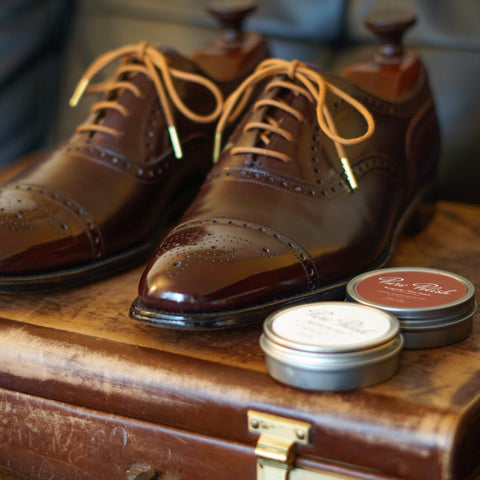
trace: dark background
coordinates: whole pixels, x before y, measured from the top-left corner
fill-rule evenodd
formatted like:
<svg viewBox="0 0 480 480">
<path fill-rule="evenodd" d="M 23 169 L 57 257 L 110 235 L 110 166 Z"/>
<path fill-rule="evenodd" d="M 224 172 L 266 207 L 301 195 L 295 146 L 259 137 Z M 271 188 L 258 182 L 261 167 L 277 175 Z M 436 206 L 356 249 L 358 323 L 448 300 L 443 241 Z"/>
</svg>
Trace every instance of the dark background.
<svg viewBox="0 0 480 480">
<path fill-rule="evenodd" d="M 68 105 L 68 99 L 81 75 L 91 61 L 103 52 L 122 45 L 146 40 L 155 44 L 167 44 L 186 54 L 218 35 L 216 24 L 203 8 L 212 2 L 200 0 L 2 0 L 0 10 L 0 162 L 6 164 L 30 151 L 57 143 L 72 132 L 75 126 L 85 117 L 89 102 L 84 100 L 74 111 Z M 316 63 L 327 69 L 337 71 L 349 63 L 369 55 L 374 51 L 374 39 L 363 25 L 364 18 L 373 10 L 390 6 L 407 8 L 415 12 L 418 22 L 407 35 L 405 44 L 417 49 L 428 69 L 437 104 L 443 139 L 439 180 L 441 199 L 480 204 L 480 93 L 480 2 L 473 0 L 450 1 L 446 0 L 389 1 L 385 0 L 257 0 L 257 12 L 247 22 L 246 29 L 262 32 L 269 38 L 272 56 Z"/>
</svg>

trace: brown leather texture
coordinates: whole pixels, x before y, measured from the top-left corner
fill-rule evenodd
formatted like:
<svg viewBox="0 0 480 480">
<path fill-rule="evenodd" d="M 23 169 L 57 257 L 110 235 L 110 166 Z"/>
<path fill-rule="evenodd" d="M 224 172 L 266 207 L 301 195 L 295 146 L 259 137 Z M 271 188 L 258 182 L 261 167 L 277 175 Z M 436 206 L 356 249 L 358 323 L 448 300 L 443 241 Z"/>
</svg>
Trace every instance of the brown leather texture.
<svg viewBox="0 0 480 480">
<path fill-rule="evenodd" d="M 179 223 L 168 235 L 147 267 L 139 286 L 140 309 L 134 304 L 133 315 L 140 320 L 175 328 L 177 319 L 184 318 L 184 328 L 205 328 L 222 326 L 216 316 L 224 315 L 223 325 L 260 321 L 272 310 L 289 304 L 338 296 L 338 287 L 360 272 L 385 265 L 391 257 L 395 240 L 413 209 L 421 205 L 434 181 L 438 160 L 440 138 L 434 103 L 425 71 L 421 69 L 415 85 L 408 94 L 394 102 L 384 100 L 356 86 L 342 77 L 323 74 L 329 83 L 358 101 L 369 110 L 375 122 L 375 131 L 370 138 L 345 148 L 359 187 L 351 192 L 342 170 L 338 152 L 317 121 L 315 102 L 292 89 L 303 85 L 297 79 L 291 80 L 287 74 L 279 76 L 285 86 L 273 88 L 269 82 L 255 101 L 262 104 L 261 108 L 252 107 L 245 115 L 228 141 L 219 161 L 210 172 L 199 193 Z M 326 108 L 330 111 L 337 130 L 347 138 L 361 137 L 366 128 L 364 119 L 349 102 L 329 92 L 326 98 Z M 271 116 L 291 138 L 285 138 L 275 132 L 269 136 L 267 146 L 263 146 L 262 127 Z M 294 115 L 275 106 L 271 102 L 286 104 L 301 116 L 301 121 Z M 236 154 L 234 149 L 259 147 L 259 153 Z M 278 160 L 264 151 L 281 152 L 289 161 Z"/>
<path fill-rule="evenodd" d="M 100 104 L 69 139 L 43 159 L 3 185 L 0 190 L 0 290 L 61 287 L 107 275 L 145 261 L 154 250 L 166 225 L 183 212 L 198 190 L 212 164 L 212 147 L 216 116 L 210 117 L 222 103 L 224 97 L 255 67 L 259 57 L 266 55 L 265 41 L 257 35 L 247 52 L 238 51 L 235 56 L 236 69 L 225 80 L 215 83 L 196 63 L 167 47 L 157 49 L 146 44 L 131 47 L 133 51 L 123 57 L 124 71 L 118 71 Z M 174 102 L 169 89 L 165 95 L 171 97 L 162 100 L 152 76 L 145 73 L 145 53 L 164 58 L 165 70 L 171 71 L 174 94 L 183 102 L 183 110 Z M 165 105 L 169 105 L 182 149 L 183 157 L 172 150 Z M 228 44 L 218 55 L 225 57 L 223 65 L 209 65 L 209 72 L 217 75 L 232 62 Z M 219 99 L 215 99 L 214 93 L 196 80 L 195 76 L 207 79 L 218 91 Z M 192 111 L 199 119 L 184 113 L 184 109 Z M 163 78 L 160 82 L 169 83 Z"/>
<path fill-rule="evenodd" d="M 126 471 L 137 462 L 149 465 L 169 479 L 255 479 L 254 447 L 259 436 L 248 431 L 247 410 L 252 409 L 312 423 L 311 446 L 298 446 L 296 465 L 347 474 L 356 479 L 423 480 L 471 480 L 480 470 L 478 451 L 480 424 L 480 346 L 479 313 L 475 314 L 472 335 L 462 342 L 442 348 L 402 351 L 398 373 L 386 382 L 360 390 L 340 393 L 306 392 L 276 383 L 267 373 L 258 339 L 262 329 L 257 325 L 229 331 L 187 332 L 167 331 L 132 322 L 128 317 L 128 306 L 136 290 L 141 267 L 122 275 L 77 289 L 45 295 L 37 292 L 19 295 L 0 294 L 0 465 L 20 478 L 83 479 L 125 478 Z M 392 265 L 433 267 L 459 273 L 480 287 L 480 208 L 473 206 L 441 202 L 433 222 L 420 235 L 401 237 Z"/>
</svg>

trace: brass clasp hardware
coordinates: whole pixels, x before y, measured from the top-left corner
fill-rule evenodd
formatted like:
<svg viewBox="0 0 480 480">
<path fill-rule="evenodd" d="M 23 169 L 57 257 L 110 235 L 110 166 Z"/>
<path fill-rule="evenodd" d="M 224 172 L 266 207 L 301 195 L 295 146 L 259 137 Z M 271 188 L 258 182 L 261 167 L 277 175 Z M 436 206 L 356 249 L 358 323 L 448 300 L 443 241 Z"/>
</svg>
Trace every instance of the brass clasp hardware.
<svg viewBox="0 0 480 480">
<path fill-rule="evenodd" d="M 295 458 L 295 444 L 309 444 L 311 425 L 305 422 L 288 419 L 256 411 L 248 411 L 248 427 L 250 432 L 255 432 L 260 434 L 255 451 L 257 458 L 257 480 L 287 480 Z"/>
</svg>

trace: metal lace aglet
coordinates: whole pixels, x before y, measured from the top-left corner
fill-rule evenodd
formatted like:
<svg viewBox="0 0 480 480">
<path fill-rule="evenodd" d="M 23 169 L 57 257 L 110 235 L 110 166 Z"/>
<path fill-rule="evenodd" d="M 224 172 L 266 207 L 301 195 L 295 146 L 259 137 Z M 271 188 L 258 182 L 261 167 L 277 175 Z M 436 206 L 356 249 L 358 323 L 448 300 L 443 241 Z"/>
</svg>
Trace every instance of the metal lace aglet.
<svg viewBox="0 0 480 480">
<path fill-rule="evenodd" d="M 341 157 L 340 160 L 349 185 L 352 191 L 356 189 L 358 186 L 356 179 L 350 165 L 348 158 L 344 157 Z"/>
<path fill-rule="evenodd" d="M 176 128 L 174 125 L 170 125 L 169 127 L 168 125 L 168 130 L 171 142 L 174 151 L 175 157 L 180 160 L 183 156 L 183 154 L 180 142 Z"/>
<path fill-rule="evenodd" d="M 213 163 L 217 162 L 219 158 L 221 150 L 222 138 L 222 133 L 220 132 L 216 132 L 215 135 L 214 140 L 213 159 Z"/>
<path fill-rule="evenodd" d="M 89 84 L 89 79 L 85 77 L 83 77 L 79 82 L 74 92 L 69 101 L 69 105 L 74 108 L 79 102 Z"/>
</svg>

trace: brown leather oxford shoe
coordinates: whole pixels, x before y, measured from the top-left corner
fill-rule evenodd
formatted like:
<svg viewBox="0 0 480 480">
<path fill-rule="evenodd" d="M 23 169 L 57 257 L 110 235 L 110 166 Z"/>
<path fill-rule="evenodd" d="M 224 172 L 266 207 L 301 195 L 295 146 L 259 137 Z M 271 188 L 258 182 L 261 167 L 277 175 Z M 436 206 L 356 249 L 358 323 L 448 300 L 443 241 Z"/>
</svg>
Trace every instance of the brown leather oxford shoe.
<svg viewBox="0 0 480 480">
<path fill-rule="evenodd" d="M 139 295 L 132 305 L 131 315 L 134 319 L 161 327 L 184 329 L 206 329 L 242 325 L 263 320 L 270 312 L 288 305 L 343 297 L 346 283 L 356 274 L 388 264 L 396 239 L 409 221 L 421 219 L 421 226 L 431 218 L 434 202 L 430 195 L 439 154 L 439 132 L 434 104 L 424 67 L 416 60 L 407 78 L 411 84 L 396 93 L 390 88 L 391 75 L 372 83 L 376 86 L 369 92 L 372 77 L 354 83 L 355 72 L 349 71 L 343 76 L 325 74 L 298 62 L 271 60 L 261 64 L 257 70 L 227 101 L 217 131 L 219 135 L 238 103 L 245 101 L 258 85 L 262 85 L 262 91 L 238 125 L 195 199 L 177 226 L 169 233 L 146 268 L 139 286 Z"/>
<path fill-rule="evenodd" d="M 125 46 L 102 55 L 87 70 L 70 102 L 76 104 L 86 89 L 95 92 L 104 92 L 103 99 L 93 105 L 91 115 L 67 142 L 42 161 L 2 186 L 0 190 L 0 291 L 66 287 L 98 279 L 147 260 L 153 252 L 167 221 L 184 210 L 195 195 L 212 164 L 212 149 L 215 125 L 222 108 L 224 95 L 231 92 L 251 72 L 266 53 L 265 40 L 259 37 L 247 36 L 245 51 L 236 43 L 234 50 L 224 42 L 211 51 L 197 52 L 198 61 L 192 61 L 169 49 L 158 49 L 146 43 Z M 120 60 L 120 65 L 110 80 L 89 87 L 89 80 L 114 60 Z M 212 56 L 224 56 L 220 65 L 212 61 Z M 210 78 L 202 67 L 203 59 L 211 74 Z"/>
</svg>

